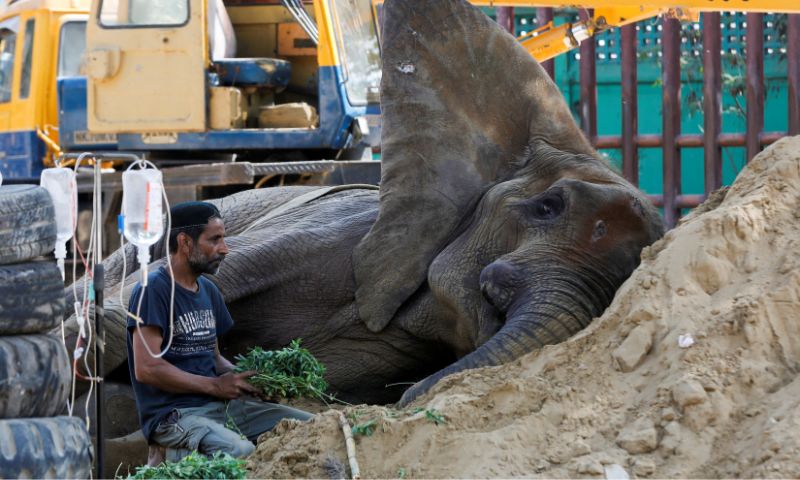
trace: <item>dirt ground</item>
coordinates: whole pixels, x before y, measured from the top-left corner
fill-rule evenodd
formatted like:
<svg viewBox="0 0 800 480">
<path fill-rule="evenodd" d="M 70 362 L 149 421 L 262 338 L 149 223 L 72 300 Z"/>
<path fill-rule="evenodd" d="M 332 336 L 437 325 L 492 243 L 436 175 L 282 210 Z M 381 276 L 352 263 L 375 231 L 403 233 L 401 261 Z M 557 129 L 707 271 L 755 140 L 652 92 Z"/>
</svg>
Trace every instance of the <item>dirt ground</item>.
<svg viewBox="0 0 800 480">
<path fill-rule="evenodd" d="M 782 139 L 754 159 L 728 191 L 717 193 L 644 253 L 641 265 L 619 291 L 605 314 L 567 342 L 532 353 L 509 365 L 464 372 L 447 378 L 407 410 L 370 406 L 349 407 L 344 410 L 356 428 L 375 432 L 356 436 L 357 458 L 364 478 L 562 477 L 653 478 L 672 477 L 800 477 L 800 189 L 800 137 Z M 263 437 L 248 463 L 251 477 L 329 477 L 325 466 L 347 465 L 345 444 L 335 411 L 324 412 L 306 425 L 285 421 Z"/>
</svg>

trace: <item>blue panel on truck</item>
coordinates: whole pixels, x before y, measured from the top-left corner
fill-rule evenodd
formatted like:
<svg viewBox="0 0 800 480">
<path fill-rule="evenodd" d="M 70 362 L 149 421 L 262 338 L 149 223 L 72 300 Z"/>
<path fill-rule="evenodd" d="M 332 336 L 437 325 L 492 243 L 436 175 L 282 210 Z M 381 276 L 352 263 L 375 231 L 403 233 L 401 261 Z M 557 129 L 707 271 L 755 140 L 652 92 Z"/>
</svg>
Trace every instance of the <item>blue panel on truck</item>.
<svg viewBox="0 0 800 480">
<path fill-rule="evenodd" d="M 322 140 L 318 129 L 289 129 L 273 130 L 248 129 L 244 130 L 212 131 L 204 133 L 180 133 L 173 137 L 169 135 L 161 134 L 157 136 L 145 136 L 146 143 L 141 134 L 118 134 L 119 143 L 122 149 L 129 151 L 168 150 L 201 151 L 230 151 L 280 149 L 305 148 L 317 148 L 322 146 Z"/>
<path fill-rule="evenodd" d="M 42 160 L 46 152 L 46 148 L 44 144 L 37 136 L 36 132 L 31 130 L 7 132 L 0 133 L 0 170 L 5 179 L 31 180 L 37 182 L 43 167 Z"/>
<path fill-rule="evenodd" d="M 116 136 L 112 134 L 89 134 L 87 124 L 87 83 L 85 77 L 58 77 L 57 83 L 59 114 L 59 137 L 61 146 L 64 151 L 74 152 L 79 151 L 116 150 Z"/>
</svg>

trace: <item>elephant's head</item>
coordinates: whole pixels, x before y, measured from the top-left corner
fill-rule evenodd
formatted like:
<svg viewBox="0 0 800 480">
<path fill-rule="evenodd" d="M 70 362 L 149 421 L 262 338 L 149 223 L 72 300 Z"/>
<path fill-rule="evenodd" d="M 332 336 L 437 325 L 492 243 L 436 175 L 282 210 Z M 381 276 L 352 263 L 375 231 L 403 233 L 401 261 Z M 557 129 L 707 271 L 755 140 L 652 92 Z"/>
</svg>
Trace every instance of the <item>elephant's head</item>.
<svg viewBox="0 0 800 480">
<path fill-rule="evenodd" d="M 616 173 L 596 153 L 578 129 L 558 89 L 534 59 L 513 38 L 476 8 L 461 0 L 388 0 L 384 7 L 382 104 L 383 118 L 383 167 L 378 220 L 354 252 L 358 313 L 372 331 L 383 330 L 403 303 L 426 282 L 437 300 L 456 316 L 462 347 L 460 360 L 414 386 L 402 399 L 407 402 L 447 374 L 468 368 L 505 363 L 542 345 L 560 342 L 584 327 L 609 305 L 616 290 L 638 264 L 641 250 L 664 233 L 660 217 L 645 196 Z"/>
</svg>

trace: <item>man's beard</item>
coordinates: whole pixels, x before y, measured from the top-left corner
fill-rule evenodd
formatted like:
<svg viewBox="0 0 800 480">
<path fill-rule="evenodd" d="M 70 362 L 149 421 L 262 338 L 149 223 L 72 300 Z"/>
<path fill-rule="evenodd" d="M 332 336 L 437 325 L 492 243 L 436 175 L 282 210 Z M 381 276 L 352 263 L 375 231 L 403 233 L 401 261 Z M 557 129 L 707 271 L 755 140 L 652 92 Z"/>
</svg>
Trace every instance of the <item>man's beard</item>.
<svg viewBox="0 0 800 480">
<path fill-rule="evenodd" d="M 208 274 L 216 274 L 222 261 L 225 257 L 221 255 L 211 258 L 203 254 L 196 249 L 194 249 L 190 257 L 188 263 L 191 270 L 195 275 Z"/>
</svg>

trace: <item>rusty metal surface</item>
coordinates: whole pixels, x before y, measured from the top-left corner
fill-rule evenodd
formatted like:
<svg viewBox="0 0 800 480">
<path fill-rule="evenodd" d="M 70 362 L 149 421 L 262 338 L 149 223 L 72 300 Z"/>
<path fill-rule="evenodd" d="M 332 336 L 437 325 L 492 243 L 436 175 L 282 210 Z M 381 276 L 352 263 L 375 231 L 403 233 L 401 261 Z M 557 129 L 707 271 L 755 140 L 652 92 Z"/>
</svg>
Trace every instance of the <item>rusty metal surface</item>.
<svg viewBox="0 0 800 480">
<path fill-rule="evenodd" d="M 663 140 L 662 142 L 664 215 L 665 224 L 670 228 L 675 225 L 679 216 L 679 210 L 676 204 L 676 197 L 680 194 L 681 184 L 681 174 L 680 151 L 676 141 L 680 131 L 680 22 L 674 18 L 663 19 L 662 44 L 662 123 Z"/>
<path fill-rule="evenodd" d="M 372 160 L 354 160 L 350 161 L 332 160 L 318 160 L 314 161 L 250 163 L 255 176 L 271 174 L 313 173 L 318 173 L 331 172 L 338 168 L 342 168 L 359 167 L 363 166 L 380 168 L 380 162 Z"/>
<path fill-rule="evenodd" d="M 675 199 L 675 205 L 677 209 L 693 208 L 699 205 L 706 199 L 706 195 L 702 194 L 692 194 L 688 195 L 678 195 Z M 656 207 L 664 207 L 664 195 L 648 195 L 648 197 Z"/>
<path fill-rule="evenodd" d="M 594 38 L 591 38 L 581 43 L 580 48 L 580 109 L 581 127 L 587 137 L 591 139 L 597 136 L 597 100 L 596 77 L 596 50 Z M 581 10 L 579 15 L 581 20 L 587 20 L 591 17 L 591 13 L 585 10 Z"/>
<path fill-rule="evenodd" d="M 496 20 L 498 24 L 511 34 L 515 36 L 514 13 L 514 7 L 497 7 L 495 11 L 496 13 Z"/>
<path fill-rule="evenodd" d="M 788 111 L 789 115 L 788 126 L 788 132 L 791 136 L 800 134 L 800 14 L 788 15 L 787 22 L 787 69 L 788 91 Z"/>
<path fill-rule="evenodd" d="M 639 167 L 638 160 L 638 150 L 635 140 L 638 133 L 638 100 L 637 77 L 637 36 L 635 23 L 622 27 L 621 32 L 621 84 L 622 106 L 622 168 L 624 177 L 634 185 L 638 186 Z"/>
<path fill-rule="evenodd" d="M 722 182 L 721 153 L 719 138 L 721 131 L 721 29 L 721 15 L 717 12 L 708 12 L 703 14 L 703 62 L 704 82 L 703 91 L 704 125 L 704 190 L 706 194 L 719 188 Z"/>
<path fill-rule="evenodd" d="M 685 148 L 704 147 L 705 143 L 705 139 L 703 135 L 697 134 L 682 134 L 677 137 L 675 142 L 679 148 Z M 638 148 L 658 148 L 663 146 L 661 134 L 643 134 L 636 137 L 634 142 Z M 596 137 L 594 143 L 595 148 L 604 149 L 622 148 L 623 140 L 621 136 L 604 135 Z M 741 147 L 745 146 L 745 133 L 734 133 L 732 134 L 719 134 L 718 139 L 720 147 Z M 762 146 L 766 146 L 775 142 L 782 137 L 786 136 L 786 132 L 762 132 L 759 136 L 759 141 Z"/>
<path fill-rule="evenodd" d="M 169 188 L 182 187 L 236 185 L 252 184 L 259 177 L 267 175 L 305 174 L 326 174 L 335 176 L 331 180 L 339 183 L 372 183 L 377 184 L 380 178 L 380 170 L 381 162 L 372 160 L 341 161 L 337 160 L 319 160 L 315 161 L 249 163 L 251 162 L 212 163 L 162 168 L 164 186 Z M 107 192 L 122 190 L 121 171 L 103 173 L 102 182 L 103 190 Z M 93 187 L 93 175 L 88 172 L 81 172 L 77 174 L 78 192 L 90 192 Z"/>
<path fill-rule="evenodd" d="M 254 179 L 254 171 L 251 163 L 242 162 L 242 163 L 208 164 L 193 165 L 161 169 L 163 176 L 164 187 L 221 185 L 250 184 Z M 122 190 L 122 182 L 121 177 L 123 172 L 116 171 L 102 174 L 102 189 L 107 192 Z M 77 176 L 78 193 L 93 191 L 93 173 L 79 172 Z"/>
<path fill-rule="evenodd" d="M 537 23 L 537 27 L 541 27 L 554 19 L 553 7 L 538 7 L 536 13 Z M 554 60 L 551 59 L 540 63 L 542 66 L 549 75 L 551 79 L 555 79 L 555 67 Z"/>
<path fill-rule="evenodd" d="M 759 134 L 763 130 L 764 112 L 764 59 L 763 36 L 763 13 L 747 13 L 746 18 L 746 36 L 747 40 L 746 55 L 746 159 L 748 163 L 760 151 Z"/>
</svg>

